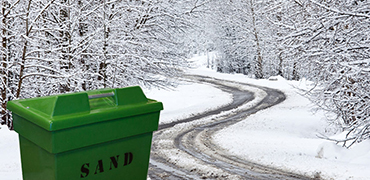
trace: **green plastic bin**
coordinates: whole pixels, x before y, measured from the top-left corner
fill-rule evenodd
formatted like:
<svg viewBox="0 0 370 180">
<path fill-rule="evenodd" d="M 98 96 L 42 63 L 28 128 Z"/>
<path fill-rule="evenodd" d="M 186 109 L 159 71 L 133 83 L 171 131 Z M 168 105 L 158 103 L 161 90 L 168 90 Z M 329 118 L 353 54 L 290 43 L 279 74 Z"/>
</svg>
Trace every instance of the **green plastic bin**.
<svg viewBox="0 0 370 180">
<path fill-rule="evenodd" d="M 158 129 L 158 124 L 160 112 L 163 108 L 162 103 L 151 99 L 147 99 L 139 86 L 125 88 L 83 92 L 11 101 L 7 103 L 7 108 L 12 111 L 14 130 L 19 134 L 23 180 L 63 180 L 88 179 L 121 180 L 125 179 L 134 180 L 145 180 L 147 176 L 152 136 L 152 132 Z"/>
</svg>

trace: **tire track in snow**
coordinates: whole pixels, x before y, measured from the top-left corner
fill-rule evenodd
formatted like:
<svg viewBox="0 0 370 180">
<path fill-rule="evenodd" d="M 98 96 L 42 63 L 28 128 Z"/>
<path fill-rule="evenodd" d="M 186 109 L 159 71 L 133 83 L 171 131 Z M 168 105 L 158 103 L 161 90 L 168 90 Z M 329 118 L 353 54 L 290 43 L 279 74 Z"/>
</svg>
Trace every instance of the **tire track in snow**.
<svg viewBox="0 0 370 180">
<path fill-rule="evenodd" d="M 198 83 L 202 83 L 214 85 L 224 91 L 233 95 L 233 102 L 229 105 L 188 118 L 178 121 L 166 124 L 161 124 L 158 131 L 154 133 L 149 171 L 148 175 L 152 179 L 246 179 L 310 179 L 307 177 L 290 173 L 244 160 L 229 154 L 211 140 L 212 135 L 217 131 L 243 120 L 250 115 L 259 111 L 277 104 L 285 100 L 285 95 L 280 91 L 268 88 L 242 83 L 218 79 L 202 76 L 189 76 L 187 78 Z"/>
</svg>

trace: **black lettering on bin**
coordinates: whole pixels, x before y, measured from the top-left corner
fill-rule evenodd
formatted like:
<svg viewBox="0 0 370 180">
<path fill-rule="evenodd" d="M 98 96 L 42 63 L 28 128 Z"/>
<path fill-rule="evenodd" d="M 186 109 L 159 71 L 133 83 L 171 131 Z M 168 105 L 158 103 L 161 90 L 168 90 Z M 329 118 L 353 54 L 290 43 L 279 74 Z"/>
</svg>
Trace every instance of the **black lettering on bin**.
<svg viewBox="0 0 370 180">
<path fill-rule="evenodd" d="M 111 162 L 110 163 L 110 170 L 112 170 L 112 163 L 114 167 L 117 168 L 118 166 L 118 161 L 119 155 L 117 155 L 115 159 L 115 156 L 110 157 Z"/>
<path fill-rule="evenodd" d="M 82 165 L 81 168 L 81 178 L 84 178 L 88 176 L 89 174 L 89 163 L 86 163 Z"/>
<path fill-rule="evenodd" d="M 99 174 L 100 173 L 104 172 L 103 163 L 103 162 L 104 161 L 100 160 L 99 159 L 98 164 L 97 166 L 94 174 L 97 174 L 99 170 Z"/>
<path fill-rule="evenodd" d="M 133 154 L 130 152 L 126 153 L 125 154 L 124 166 L 131 164 L 131 163 L 133 159 Z"/>
<path fill-rule="evenodd" d="M 95 172 L 94 174 L 103 173 L 104 171 L 104 163 L 107 168 L 108 163 L 107 165 L 106 162 L 107 163 L 105 159 L 100 159 L 102 160 L 98 160 L 96 165 Z M 80 171 L 81 171 L 80 177 L 83 178 L 87 178 L 85 177 L 89 176 L 90 169 L 90 163 L 84 163 L 81 167 Z M 118 168 L 119 166 L 119 160 L 118 160 L 120 155 L 115 155 L 117 156 L 112 156 L 108 159 L 110 159 L 110 169 L 108 170 L 112 170 L 114 166 L 114 168 Z M 123 166 L 126 166 L 131 164 L 133 160 L 133 153 L 129 152 L 128 152 L 124 154 Z M 92 166 L 94 166 L 95 163 L 94 162 Z"/>
</svg>

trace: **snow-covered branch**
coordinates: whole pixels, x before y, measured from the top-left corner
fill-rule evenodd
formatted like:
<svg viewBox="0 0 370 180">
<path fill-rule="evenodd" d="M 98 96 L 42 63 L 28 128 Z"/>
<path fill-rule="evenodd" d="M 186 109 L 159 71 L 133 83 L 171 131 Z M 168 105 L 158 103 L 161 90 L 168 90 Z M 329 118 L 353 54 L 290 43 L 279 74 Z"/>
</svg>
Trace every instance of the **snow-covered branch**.
<svg viewBox="0 0 370 180">
<path fill-rule="evenodd" d="M 343 11 L 330 7 L 327 6 L 317 2 L 318 1 L 312 0 L 308 0 L 310 1 L 317 5 L 318 6 L 323 8 L 329 11 L 344 15 L 352 16 L 357 17 L 361 17 L 370 18 L 370 15 L 361 13 L 355 13 Z"/>
<path fill-rule="evenodd" d="M 22 75 L 22 79 L 23 79 L 34 76 L 40 76 L 50 78 L 65 78 L 68 76 L 61 76 L 49 74 L 37 73 L 29 73 L 31 74 L 27 74 L 23 76 Z"/>
</svg>

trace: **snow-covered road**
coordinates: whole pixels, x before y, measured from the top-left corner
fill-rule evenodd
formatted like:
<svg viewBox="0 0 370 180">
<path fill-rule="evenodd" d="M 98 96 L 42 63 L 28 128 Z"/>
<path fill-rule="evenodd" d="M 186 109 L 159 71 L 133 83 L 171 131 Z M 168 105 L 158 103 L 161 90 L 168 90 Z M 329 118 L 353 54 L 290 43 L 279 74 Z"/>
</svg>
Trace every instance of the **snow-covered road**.
<svg viewBox="0 0 370 180">
<path fill-rule="evenodd" d="M 304 96 L 304 90 L 312 89 L 312 82 L 304 80 L 298 81 L 288 81 L 281 77 L 273 77 L 269 79 L 259 80 L 252 79 L 240 74 L 222 74 L 206 68 L 206 57 L 194 57 L 201 59 L 193 61 L 198 62 L 204 61 L 197 69 L 189 70 L 188 73 L 217 78 L 219 82 L 235 81 L 238 88 L 248 90 L 255 93 L 255 99 L 251 102 L 246 104 L 245 107 L 251 106 L 261 100 L 267 93 L 255 88 L 241 86 L 245 83 L 261 87 L 266 87 L 279 90 L 285 94 L 286 100 L 281 103 L 258 112 L 235 124 L 214 133 L 206 139 L 214 144 L 233 159 L 251 162 L 272 168 L 311 178 L 345 180 L 355 179 L 362 180 L 370 179 L 370 172 L 368 168 L 370 164 L 370 141 L 365 141 L 348 149 L 334 143 L 318 137 L 318 135 L 336 136 L 333 126 L 328 123 L 323 111 L 312 111 L 317 107 Z M 213 109 L 230 103 L 232 99 L 226 92 L 220 90 L 216 87 L 204 84 L 190 83 L 180 86 L 173 92 L 150 91 L 147 96 L 164 102 L 165 109 L 161 114 L 160 124 L 164 124 L 200 113 L 208 109 Z M 179 150 L 168 148 L 162 153 L 167 153 L 168 159 L 161 159 L 165 161 L 170 159 L 172 164 L 181 164 L 188 166 L 187 170 L 194 171 L 198 170 L 199 166 L 192 166 L 195 160 L 182 157 L 183 153 Z M 170 130 L 162 132 L 163 137 L 169 137 L 161 142 L 163 146 L 172 147 L 174 134 L 170 131 L 186 131 L 186 124 L 179 124 Z M 182 178 L 185 173 L 174 168 L 157 163 L 160 168 L 168 168 L 168 173 L 164 172 L 161 177 L 166 177 L 178 173 Z M 202 119 L 188 125 L 195 126 L 202 123 Z M 209 166 L 198 165 L 206 170 Z M 217 117 L 208 117 L 208 120 L 217 119 Z M 197 141 L 197 146 L 205 141 Z M 200 176 L 191 176 L 196 180 Z M 200 136 L 209 135 L 203 132 Z M 213 172 L 211 168 L 206 172 Z"/>
<path fill-rule="evenodd" d="M 224 91 L 233 95 L 233 101 L 229 104 L 220 108 L 202 113 L 182 120 L 160 125 L 159 131 L 154 133 L 149 173 L 150 179 L 213 179 L 217 178 L 230 179 L 307 179 L 309 178 L 296 174 L 290 173 L 277 169 L 261 165 L 238 158 L 229 153 L 212 141 L 212 137 L 214 133 L 224 128 L 234 124 L 244 119 L 251 114 L 279 103 L 285 100 L 284 94 L 278 90 L 242 83 L 211 78 L 203 76 L 190 76 L 190 78 L 198 83 L 203 83 L 210 84 Z"/>
</svg>

